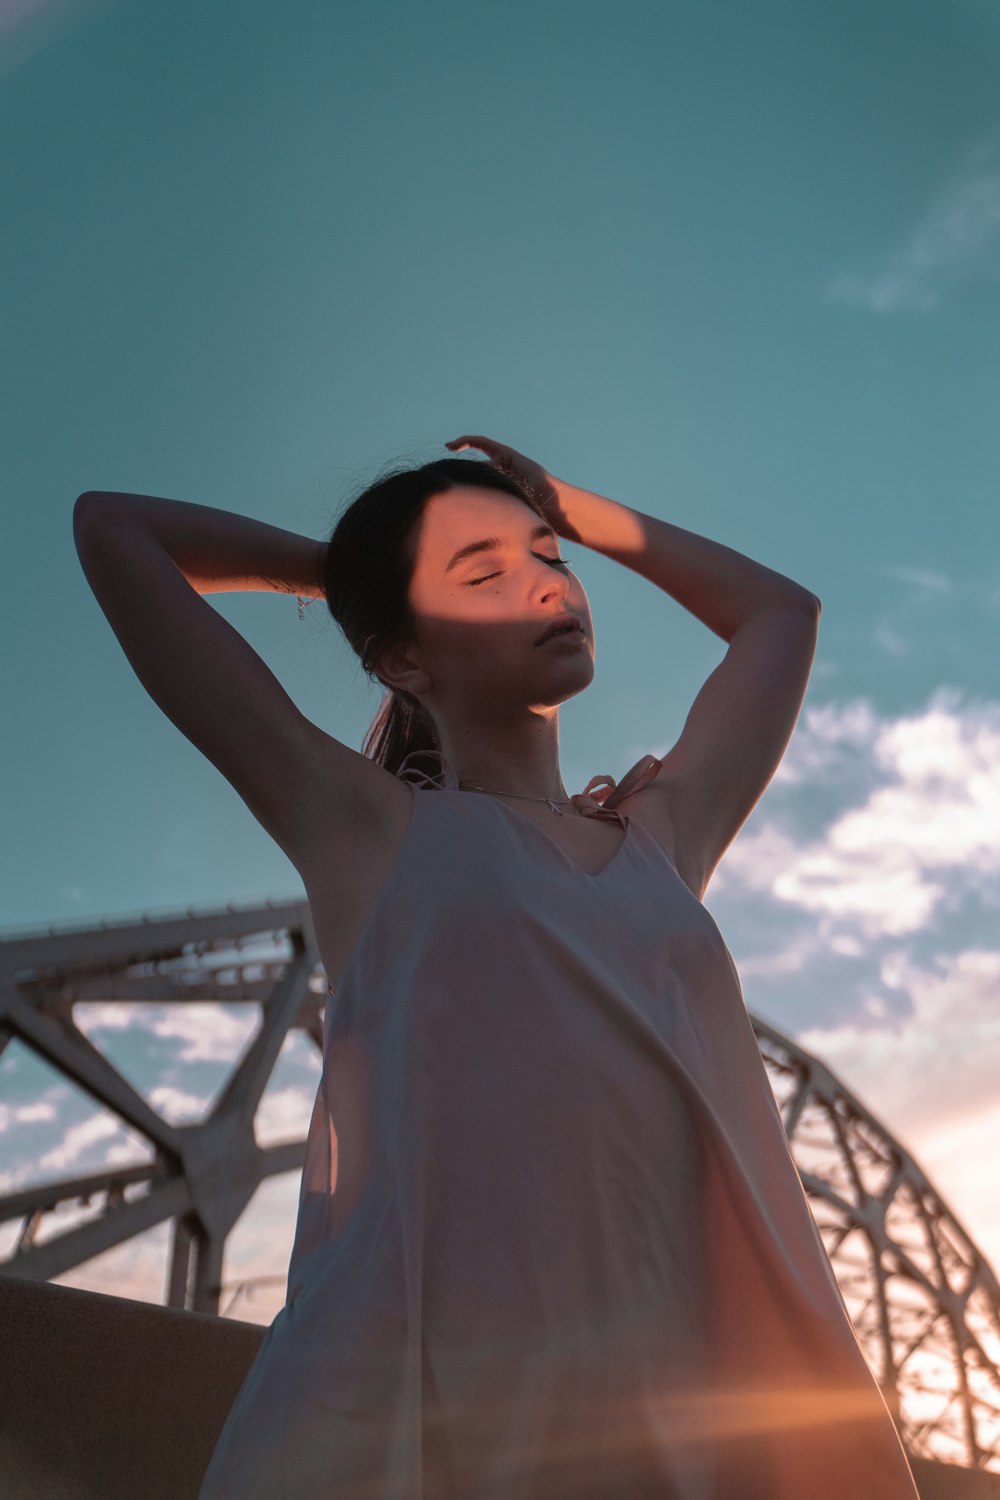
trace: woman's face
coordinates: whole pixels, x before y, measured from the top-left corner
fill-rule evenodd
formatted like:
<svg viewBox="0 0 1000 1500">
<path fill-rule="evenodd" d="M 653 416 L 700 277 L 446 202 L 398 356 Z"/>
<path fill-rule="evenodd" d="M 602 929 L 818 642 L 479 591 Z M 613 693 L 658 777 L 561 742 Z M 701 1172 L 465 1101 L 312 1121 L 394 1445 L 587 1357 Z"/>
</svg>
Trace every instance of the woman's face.
<svg viewBox="0 0 1000 1500">
<path fill-rule="evenodd" d="M 511 711 L 554 707 L 589 686 L 594 676 L 594 639 L 589 603 L 581 582 L 560 562 L 562 541 L 531 507 L 502 491 L 485 490 L 469 486 L 443 492 L 430 498 L 414 533 L 415 560 L 408 598 L 417 623 L 415 647 L 407 654 L 421 669 L 407 686 L 431 708 L 446 715 L 451 704 L 478 718 L 503 717 Z M 554 620 L 577 617 L 584 631 L 539 646 L 538 638 Z"/>
</svg>

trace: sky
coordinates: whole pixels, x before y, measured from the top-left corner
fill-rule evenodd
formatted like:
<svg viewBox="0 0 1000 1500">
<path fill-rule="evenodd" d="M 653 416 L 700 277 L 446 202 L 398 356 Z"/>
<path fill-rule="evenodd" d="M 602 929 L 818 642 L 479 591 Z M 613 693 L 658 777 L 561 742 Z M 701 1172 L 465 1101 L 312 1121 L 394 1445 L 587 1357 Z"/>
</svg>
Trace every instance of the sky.
<svg viewBox="0 0 1000 1500">
<path fill-rule="evenodd" d="M 778 771 L 718 868 L 704 898 L 736 961 L 748 1007 L 820 1056 L 907 1147 L 994 1267 L 1000 1267 L 1000 691 L 996 671 L 1000 608 L 1000 422 L 1000 11 L 986 0 L 726 0 L 394 4 L 193 0 L 8 0 L 0 11 L 0 201 L 4 202 L 0 427 L 5 475 L 4 698 L 13 708 L 4 740 L 1 934 L 302 896 L 296 871 L 220 774 L 161 713 L 135 677 L 85 580 L 72 540 L 72 503 L 89 488 L 162 495 L 241 512 L 317 538 L 386 463 L 424 463 L 464 431 L 507 442 L 565 480 L 729 545 L 816 592 L 823 603 L 817 654 L 798 725 Z M 570 791 L 669 748 L 726 645 L 661 589 L 592 549 L 564 546 L 589 595 L 596 633 L 596 679 L 560 711 L 561 770 Z M 203 1117 L 256 1025 L 247 1007 L 77 1007 L 77 1021 L 175 1124 Z M 0 1189 L 144 1157 L 140 1142 L 13 1042 L 0 1057 Z M 264 593 L 210 595 L 312 720 L 358 750 L 379 698 L 319 602 L 300 621 L 292 598 Z M 293 1173 L 264 1184 L 230 1242 L 225 1278 L 274 1278 L 233 1312 L 266 1324 L 281 1303 L 298 1186 Z M 316 1051 L 295 1035 L 283 1051 L 256 1123 L 261 1143 L 305 1131 L 319 1073 Z M 56 1279 L 162 1302 L 166 1228 Z"/>
</svg>

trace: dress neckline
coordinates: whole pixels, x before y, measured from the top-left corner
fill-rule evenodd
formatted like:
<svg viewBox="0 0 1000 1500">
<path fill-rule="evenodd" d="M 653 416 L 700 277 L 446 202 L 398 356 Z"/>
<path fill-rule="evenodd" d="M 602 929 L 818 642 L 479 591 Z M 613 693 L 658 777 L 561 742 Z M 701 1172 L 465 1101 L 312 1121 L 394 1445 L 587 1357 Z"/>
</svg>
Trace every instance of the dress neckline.
<svg viewBox="0 0 1000 1500">
<path fill-rule="evenodd" d="M 583 869 L 545 828 L 520 810 L 494 799 L 490 799 L 504 811 L 536 830 L 542 839 L 555 848 L 560 857 L 578 874 L 587 880 L 598 880 L 608 873 L 624 854 L 625 846 L 631 842 L 632 820 L 628 815 L 618 814 L 625 831 L 624 836 L 608 862 L 599 871 L 591 872 Z"/>
<path fill-rule="evenodd" d="M 610 786 L 603 794 L 608 799 L 615 791 L 614 778 L 593 777 L 585 790 L 570 799 L 583 816 L 617 820 L 624 831 L 624 837 L 608 861 L 599 871 L 591 872 L 583 869 L 542 825 L 519 809 L 491 795 L 484 798 L 525 824 L 529 824 L 543 840 L 555 849 L 560 859 L 582 878 L 592 881 L 600 880 L 617 865 L 632 840 L 632 818 L 616 809 L 603 806 L 602 802 L 590 794 L 590 788 L 597 783 L 609 782 Z M 411 780 L 419 787 L 432 787 L 439 790 L 461 792 L 456 771 L 442 751 L 427 750 L 409 752 L 396 772 L 398 779 Z M 436 777 L 422 771 L 416 765 L 406 765 L 413 757 L 433 757 L 441 763 L 441 770 Z M 648 780 L 659 770 L 659 762 L 649 772 Z"/>
</svg>

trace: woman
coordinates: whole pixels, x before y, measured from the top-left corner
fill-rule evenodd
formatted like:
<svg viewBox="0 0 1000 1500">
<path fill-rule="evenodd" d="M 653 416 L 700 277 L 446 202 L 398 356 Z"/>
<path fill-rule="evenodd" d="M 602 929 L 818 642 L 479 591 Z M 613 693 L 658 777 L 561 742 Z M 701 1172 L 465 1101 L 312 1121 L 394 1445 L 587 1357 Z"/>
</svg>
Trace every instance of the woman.
<svg viewBox="0 0 1000 1500">
<path fill-rule="evenodd" d="M 224 511 L 142 496 L 86 493 L 76 504 L 76 540 L 87 577 L 138 676 L 165 713 L 221 769 L 302 875 L 329 984 L 322 1073 L 308 1136 L 286 1303 L 271 1325 L 226 1421 L 201 1488 L 201 1500 L 914 1500 L 916 1489 L 888 1410 L 864 1358 L 791 1157 L 729 952 L 702 899 L 711 874 L 780 763 L 800 707 L 815 649 L 820 602 L 806 588 L 728 548 L 558 479 L 511 448 L 478 435 L 447 444 L 486 452 L 487 461 L 449 457 L 384 477 L 353 501 L 324 545 Z M 598 550 L 662 588 L 729 644 L 667 757 L 643 756 L 620 782 L 601 775 L 570 797 L 558 769 L 558 707 L 594 679 L 594 635 L 587 595 L 558 550 L 561 538 Z M 365 669 L 388 690 L 359 754 L 303 718 L 256 653 L 199 595 L 237 587 L 323 596 Z"/>
</svg>

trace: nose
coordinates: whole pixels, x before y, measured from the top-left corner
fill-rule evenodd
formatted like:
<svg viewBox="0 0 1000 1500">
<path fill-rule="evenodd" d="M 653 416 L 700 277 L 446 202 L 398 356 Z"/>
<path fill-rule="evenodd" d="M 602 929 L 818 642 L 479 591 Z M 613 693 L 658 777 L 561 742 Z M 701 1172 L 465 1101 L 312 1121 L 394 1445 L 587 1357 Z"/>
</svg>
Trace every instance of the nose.
<svg viewBox="0 0 1000 1500">
<path fill-rule="evenodd" d="M 539 597 L 546 598 L 554 595 L 565 598 L 572 585 L 572 578 L 567 570 L 556 567 L 549 561 L 543 561 L 538 564 L 540 571 L 535 591 Z"/>
</svg>

